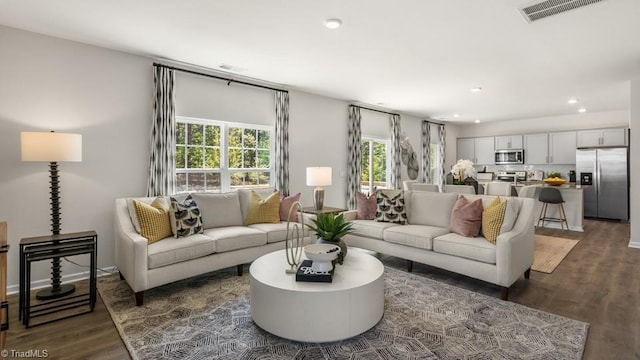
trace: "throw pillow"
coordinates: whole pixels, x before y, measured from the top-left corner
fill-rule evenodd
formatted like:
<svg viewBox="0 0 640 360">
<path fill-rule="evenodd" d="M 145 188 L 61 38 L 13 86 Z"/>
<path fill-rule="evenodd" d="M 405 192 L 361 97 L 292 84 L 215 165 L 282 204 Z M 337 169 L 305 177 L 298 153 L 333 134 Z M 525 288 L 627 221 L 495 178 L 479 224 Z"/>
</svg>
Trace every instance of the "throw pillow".
<svg viewBox="0 0 640 360">
<path fill-rule="evenodd" d="M 500 228 L 500 234 L 507 233 L 505 232 L 511 231 L 517 219 L 518 214 L 519 210 L 519 204 L 517 200 L 513 198 L 507 198 L 506 203 L 506 207 L 504 220 L 502 225 Z"/>
<path fill-rule="evenodd" d="M 245 225 L 249 225 L 259 223 L 280 223 L 280 193 L 278 192 L 273 193 L 264 199 L 254 191 L 252 190 L 247 217 Z"/>
<path fill-rule="evenodd" d="M 159 241 L 172 235 L 169 214 L 166 201 L 162 198 L 158 196 L 150 205 L 137 200 L 133 200 L 133 204 L 135 208 L 141 231 L 140 232 L 141 236 L 147 239 L 149 244 Z"/>
<path fill-rule="evenodd" d="M 356 205 L 357 209 L 356 220 L 372 220 L 376 218 L 377 206 L 377 197 L 372 195 L 368 196 L 361 192 L 356 192 Z"/>
<path fill-rule="evenodd" d="M 450 227 L 451 231 L 460 235 L 467 237 L 477 237 L 480 233 L 482 222 L 483 207 L 481 199 L 477 199 L 471 202 L 463 196 L 460 196 L 453 208 L 451 215 Z"/>
<path fill-rule="evenodd" d="M 175 229 L 174 235 L 176 238 L 185 237 L 195 234 L 202 233 L 204 231 L 201 212 L 195 200 L 189 195 L 182 201 L 180 201 L 174 197 L 171 197 L 171 220 L 174 225 Z"/>
<path fill-rule="evenodd" d="M 504 221 L 506 209 L 507 201 L 501 202 L 499 197 L 498 197 L 492 201 L 492 203 L 482 212 L 482 232 L 484 237 L 490 242 L 494 244 L 496 243 L 498 235 L 500 234 L 500 229 Z"/>
<path fill-rule="evenodd" d="M 403 225 L 407 223 L 407 217 L 405 207 L 404 193 L 400 192 L 393 196 L 381 191 L 376 192 L 377 208 L 375 220 L 379 222 L 389 222 Z"/>
<path fill-rule="evenodd" d="M 280 196 L 279 215 L 281 221 L 286 221 L 288 220 L 292 222 L 298 222 L 298 217 L 299 205 L 294 206 L 296 207 L 291 211 L 290 219 L 287 219 L 290 209 L 292 205 L 300 200 L 301 193 L 297 193 L 295 194 L 284 197 L 285 196 Z"/>
</svg>

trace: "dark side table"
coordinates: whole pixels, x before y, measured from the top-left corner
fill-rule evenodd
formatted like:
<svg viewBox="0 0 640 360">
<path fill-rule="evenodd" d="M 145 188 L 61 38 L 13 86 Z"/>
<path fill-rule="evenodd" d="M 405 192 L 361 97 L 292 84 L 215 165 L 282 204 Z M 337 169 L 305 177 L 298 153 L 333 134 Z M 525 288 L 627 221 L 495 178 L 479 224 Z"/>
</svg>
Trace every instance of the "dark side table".
<svg viewBox="0 0 640 360">
<path fill-rule="evenodd" d="M 20 281 L 19 304 L 19 317 L 27 328 L 94 311 L 97 295 L 97 267 L 97 235 L 95 231 L 82 232 L 26 238 L 20 240 Z M 90 278 L 89 291 L 81 294 L 73 294 L 52 300 L 39 301 L 35 304 L 31 305 L 31 263 L 56 258 L 83 254 L 90 255 Z M 35 324 L 30 324 L 30 319 L 43 316 L 44 320 Z M 68 311 L 82 306 L 87 306 L 86 311 Z M 65 312 L 60 316 L 48 316 L 59 312 Z"/>
</svg>

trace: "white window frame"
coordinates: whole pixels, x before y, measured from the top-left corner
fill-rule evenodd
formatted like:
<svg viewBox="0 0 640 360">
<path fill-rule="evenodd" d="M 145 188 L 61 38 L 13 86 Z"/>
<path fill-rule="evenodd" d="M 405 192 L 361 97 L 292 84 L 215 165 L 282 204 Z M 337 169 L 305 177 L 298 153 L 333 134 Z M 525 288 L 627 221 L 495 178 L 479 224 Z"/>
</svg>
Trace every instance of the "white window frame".
<svg viewBox="0 0 640 360">
<path fill-rule="evenodd" d="M 373 150 L 373 143 L 375 142 L 384 143 L 386 150 L 386 166 L 385 181 L 388 185 L 390 182 L 390 167 L 391 161 L 390 157 L 391 143 L 390 139 L 383 138 L 371 136 L 366 136 L 362 135 L 361 142 L 369 142 L 369 153 L 371 156 L 369 159 L 369 163 L 372 164 Z M 373 179 L 373 166 L 370 165 L 369 181 L 368 190 L 370 191 L 374 188 Z M 362 185 L 360 185 L 360 191 L 367 190 Z"/>
<path fill-rule="evenodd" d="M 176 126 L 178 123 L 221 126 L 220 153 L 220 168 L 204 168 L 200 169 L 188 168 L 180 169 L 176 168 L 176 177 L 178 173 L 219 173 L 221 184 L 219 192 L 228 192 L 238 188 L 244 188 L 241 186 L 235 186 L 231 189 L 231 174 L 243 172 L 269 172 L 269 182 L 268 187 L 274 187 L 275 181 L 274 161 L 275 151 L 274 137 L 275 131 L 273 126 L 251 124 L 189 117 L 180 116 L 176 116 Z M 269 146 L 270 162 L 268 168 L 228 168 L 229 152 L 228 144 L 229 142 L 229 128 L 231 127 L 264 131 L 269 131 Z M 218 190 L 207 191 L 210 192 L 218 192 Z M 187 190 L 187 192 L 192 192 L 196 190 Z M 187 164 L 187 160 L 185 160 L 185 167 Z"/>
</svg>

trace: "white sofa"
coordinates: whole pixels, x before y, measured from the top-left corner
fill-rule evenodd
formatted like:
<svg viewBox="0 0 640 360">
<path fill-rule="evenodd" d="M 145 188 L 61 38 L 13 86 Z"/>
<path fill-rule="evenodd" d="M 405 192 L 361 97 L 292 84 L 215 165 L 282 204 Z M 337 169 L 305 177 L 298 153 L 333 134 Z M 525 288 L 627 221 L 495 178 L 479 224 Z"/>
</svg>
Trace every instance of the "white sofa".
<svg viewBox="0 0 640 360">
<path fill-rule="evenodd" d="M 451 232 L 449 228 L 452 210 L 459 195 L 455 193 L 446 193 L 415 191 L 404 191 L 405 206 L 408 218 L 408 225 L 402 225 L 372 220 L 356 220 L 356 211 L 349 211 L 345 213 L 346 218 L 354 223 L 354 232 L 343 239 L 348 245 L 378 252 L 409 260 L 408 271 L 412 271 L 413 261 L 444 269 L 501 286 L 502 290 L 502 299 L 507 300 L 509 287 L 522 275 L 528 278 L 534 255 L 534 199 L 522 198 L 510 198 L 517 202 L 519 209 L 516 220 L 512 229 L 499 235 L 496 244 L 491 243 L 483 237 L 470 238 Z M 481 198 L 485 208 L 494 200 L 496 196 L 474 195 L 464 194 L 466 198 L 472 200 Z"/>
<path fill-rule="evenodd" d="M 136 210 L 130 211 L 131 199 L 120 198 L 115 200 L 115 263 L 119 270 L 121 279 L 125 279 L 135 293 L 136 305 L 142 305 L 145 290 L 204 273 L 237 265 L 238 276 L 242 275 L 242 265 L 250 262 L 265 254 L 285 248 L 284 241 L 286 237 L 286 222 L 257 224 L 245 226 L 251 193 L 245 189 L 237 192 L 221 194 L 207 194 L 199 197 L 194 196 L 203 216 L 204 224 L 204 233 L 178 238 L 170 237 L 151 244 L 135 230 L 133 222 Z M 257 191 L 262 196 L 272 193 L 273 188 Z M 136 198 L 150 204 L 155 198 Z M 308 243 L 308 232 L 304 230 L 305 239 Z"/>
</svg>

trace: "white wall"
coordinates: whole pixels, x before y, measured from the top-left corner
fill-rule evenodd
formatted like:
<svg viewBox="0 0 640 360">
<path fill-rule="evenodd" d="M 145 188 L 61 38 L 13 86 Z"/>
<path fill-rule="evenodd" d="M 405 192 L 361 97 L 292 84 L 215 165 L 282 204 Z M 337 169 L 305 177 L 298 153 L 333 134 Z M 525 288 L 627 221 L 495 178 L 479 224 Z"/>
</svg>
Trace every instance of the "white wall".
<svg viewBox="0 0 640 360">
<path fill-rule="evenodd" d="M 630 246 L 640 248 L 640 189 L 636 184 L 638 183 L 636 179 L 640 179 L 640 146 L 638 146 L 638 129 L 640 129 L 640 77 L 631 81 L 630 100 L 630 119 L 629 123 L 630 131 L 630 149 L 629 147 L 630 166 Z"/>
<path fill-rule="evenodd" d="M 560 116 L 553 116 L 538 118 L 470 124 L 460 125 L 460 131 L 458 137 L 468 137 L 519 134 L 542 132 L 548 132 L 585 129 L 617 127 L 625 127 L 629 126 L 629 111 L 610 111 L 608 112 L 601 112 L 577 114 Z"/>
<path fill-rule="evenodd" d="M 151 60 L 123 53 L 35 34 L 5 27 L 0 28 L 0 148 L 0 219 L 7 221 L 10 246 L 8 273 L 8 284 L 13 285 L 18 283 L 19 242 L 21 238 L 50 234 L 49 211 L 48 163 L 20 162 L 20 131 L 54 131 L 80 133 L 83 137 L 83 161 L 79 163 L 60 163 L 62 232 L 96 230 L 98 234 L 98 266 L 107 267 L 113 265 L 113 204 L 116 197 L 140 195 L 146 190 L 152 98 L 152 75 Z M 35 265 L 32 279 L 48 279 L 50 262 L 44 261 Z M 87 270 L 64 262 L 62 271 L 66 274 L 81 272 Z M 88 264 L 87 256 L 76 258 L 77 262 Z"/>
</svg>

